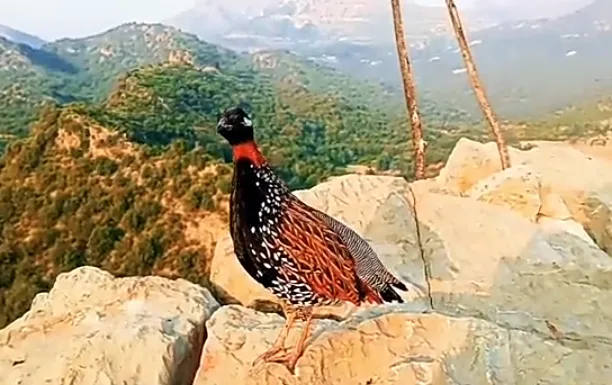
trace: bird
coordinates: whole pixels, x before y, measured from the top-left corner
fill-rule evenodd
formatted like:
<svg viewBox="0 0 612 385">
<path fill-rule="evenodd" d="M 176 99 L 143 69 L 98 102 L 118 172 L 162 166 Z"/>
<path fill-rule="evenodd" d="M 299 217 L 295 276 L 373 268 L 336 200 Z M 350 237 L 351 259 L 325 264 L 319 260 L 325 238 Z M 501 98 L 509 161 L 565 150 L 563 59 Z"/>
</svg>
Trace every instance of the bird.
<svg viewBox="0 0 612 385">
<path fill-rule="evenodd" d="M 285 322 L 271 348 L 256 359 L 253 363 L 272 362 L 282 363 L 292 371 L 303 352 L 315 310 L 320 306 L 333 305 L 348 302 L 358 306 L 363 303 L 380 304 L 387 302 L 404 302 L 395 289 L 406 291 L 407 287 L 386 269 L 370 245 L 352 229 L 329 215 L 306 204 L 292 193 L 287 183 L 276 174 L 255 142 L 253 121 L 242 107 L 227 107 L 219 116 L 215 130 L 232 146 L 233 171 L 229 207 L 230 233 L 235 254 L 242 267 L 252 278 L 279 298 L 285 318 Z M 293 352 L 284 347 L 285 340 L 297 319 L 306 322 Z"/>
</svg>

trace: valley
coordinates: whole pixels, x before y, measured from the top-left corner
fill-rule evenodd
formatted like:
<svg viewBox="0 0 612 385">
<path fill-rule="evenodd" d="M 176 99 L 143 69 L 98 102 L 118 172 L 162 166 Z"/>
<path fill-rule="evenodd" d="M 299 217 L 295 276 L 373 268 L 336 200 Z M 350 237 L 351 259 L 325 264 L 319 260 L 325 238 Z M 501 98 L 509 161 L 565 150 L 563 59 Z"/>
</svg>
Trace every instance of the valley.
<svg viewBox="0 0 612 385">
<path fill-rule="evenodd" d="M 608 65 L 612 60 L 612 3 L 606 0 L 560 2 L 548 12 L 550 18 L 544 19 L 542 9 L 551 8 L 549 3 L 527 4 L 514 8 L 507 2 L 488 6 L 461 7 L 461 13 L 482 76 L 499 113 L 509 119 L 536 118 L 540 115 L 595 95 L 602 97 L 612 91 L 612 68 Z M 214 33 L 199 27 L 219 18 L 213 14 L 193 10 L 167 22 L 201 37 L 238 50 L 289 49 L 300 55 L 341 70 L 356 77 L 382 81 L 397 89 L 401 89 L 389 6 L 382 7 L 373 1 L 363 0 L 354 7 L 341 0 L 327 2 L 325 8 L 312 2 L 295 0 L 282 2 L 282 7 L 262 6 L 229 21 Z M 464 72 L 462 60 L 451 29 L 446 8 L 439 6 L 427 6 L 406 0 L 403 7 L 410 51 L 419 88 L 431 98 L 443 105 L 451 105 L 479 118 L 479 113 Z M 204 10 L 212 3 L 226 15 L 233 13 L 219 2 L 212 0 L 201 4 Z M 326 19 L 336 28 L 328 29 Z M 319 15 L 325 9 L 327 14 Z"/>
</svg>

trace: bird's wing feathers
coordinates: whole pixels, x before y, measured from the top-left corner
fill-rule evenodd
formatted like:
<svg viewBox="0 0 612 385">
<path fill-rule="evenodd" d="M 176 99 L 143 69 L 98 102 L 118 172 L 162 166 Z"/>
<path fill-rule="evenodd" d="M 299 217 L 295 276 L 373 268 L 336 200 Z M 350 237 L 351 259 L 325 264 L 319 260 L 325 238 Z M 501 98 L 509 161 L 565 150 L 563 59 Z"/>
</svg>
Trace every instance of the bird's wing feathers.
<svg viewBox="0 0 612 385">
<path fill-rule="evenodd" d="M 317 210 L 316 214 L 338 234 L 348 249 L 355 261 L 356 269 L 358 277 L 368 284 L 380 290 L 386 290 L 389 284 L 397 287 L 403 290 L 407 290 L 404 284 L 398 279 L 390 273 L 382 263 L 373 249 L 365 240 L 354 231 L 347 226 L 330 216 Z"/>
<path fill-rule="evenodd" d="M 297 265 L 299 276 L 317 295 L 327 298 L 333 298 L 358 304 L 364 299 L 371 302 L 382 302 L 378 293 L 360 282 L 356 274 L 355 261 L 340 236 L 323 220 L 314 213 L 310 208 L 297 199 L 289 199 L 287 203 L 280 222 L 279 235 L 275 239 L 278 247 L 282 248 Z M 295 275 L 288 267 L 283 270 L 289 276 Z"/>
</svg>

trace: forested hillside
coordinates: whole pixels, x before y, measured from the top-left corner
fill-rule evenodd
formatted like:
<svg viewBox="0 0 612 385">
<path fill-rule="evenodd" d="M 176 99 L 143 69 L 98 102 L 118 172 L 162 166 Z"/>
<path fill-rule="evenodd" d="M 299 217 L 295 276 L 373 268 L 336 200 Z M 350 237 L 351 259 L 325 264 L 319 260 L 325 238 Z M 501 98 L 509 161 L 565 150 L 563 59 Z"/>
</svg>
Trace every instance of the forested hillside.
<svg viewBox="0 0 612 385">
<path fill-rule="evenodd" d="M 142 65 L 171 61 L 180 62 L 184 61 L 203 66 L 208 65 L 222 67 L 227 70 L 236 70 L 249 67 L 248 61 L 236 53 L 199 40 L 192 35 L 184 34 L 172 28 L 160 25 L 138 24 L 126 24 L 110 30 L 102 34 L 82 39 L 66 39 L 44 44 L 39 50 L 0 39 L 0 70 L 3 74 L 0 81 L 0 133 L 22 136 L 28 132 L 27 125 L 33 121 L 40 106 L 46 99 L 61 103 L 78 102 L 98 102 L 107 96 L 118 75 Z"/>
<path fill-rule="evenodd" d="M 293 188 L 311 186 L 328 176 L 339 173 L 348 165 L 356 163 L 372 164 L 383 170 L 394 168 L 408 171 L 410 167 L 406 149 L 409 133 L 399 119 L 384 111 L 355 107 L 340 98 L 318 93 L 290 84 L 272 82 L 252 72 L 233 73 L 208 67 L 202 68 L 184 64 L 150 66 L 131 71 L 119 81 L 114 91 L 102 106 L 89 109 L 94 117 L 106 125 L 121 127 L 131 140 L 159 148 L 182 138 L 189 147 L 200 146 L 210 155 L 222 161 L 230 161 L 229 147 L 219 139 L 214 129 L 218 113 L 225 107 L 239 104 L 251 112 L 256 128 L 256 135 L 264 150 Z"/>
<path fill-rule="evenodd" d="M 0 227 L 2 236 L 0 244 L 0 326 L 25 312 L 36 292 L 47 289 L 58 273 L 86 264 L 103 267 L 122 275 L 157 273 L 170 276 L 180 276 L 202 282 L 206 276 L 206 259 L 211 255 L 215 233 L 224 229 L 224 196 L 228 191 L 231 175 L 228 167 L 217 162 L 201 150 L 187 152 L 179 143 L 162 154 L 155 155 L 123 139 L 121 134 L 101 126 L 79 108 L 49 108 L 42 114 L 30 138 L 12 145 L 0 164 Z"/>
</svg>

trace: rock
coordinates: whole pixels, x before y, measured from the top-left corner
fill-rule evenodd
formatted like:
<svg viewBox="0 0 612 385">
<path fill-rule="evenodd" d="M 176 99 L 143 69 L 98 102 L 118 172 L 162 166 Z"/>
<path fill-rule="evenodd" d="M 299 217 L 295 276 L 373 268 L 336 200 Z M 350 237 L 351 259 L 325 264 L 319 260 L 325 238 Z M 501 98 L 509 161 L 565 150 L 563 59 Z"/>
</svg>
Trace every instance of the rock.
<svg viewBox="0 0 612 385">
<path fill-rule="evenodd" d="M 551 190 L 550 186 L 540 188 L 541 202 L 541 206 L 539 212 L 539 216 L 563 221 L 572 219 L 573 216 L 562 197 Z"/>
<path fill-rule="evenodd" d="M 509 148 L 512 166 L 527 165 L 540 176 L 542 189 L 554 192 L 560 197 L 571 213 L 571 218 L 582 224 L 588 233 L 600 247 L 612 254 L 612 172 L 612 162 L 591 156 L 564 143 L 532 141 L 532 149 L 525 151 Z M 457 144 L 444 168 L 437 179 L 440 185 L 457 195 L 463 195 L 478 182 L 500 171 L 497 150 L 495 143 L 482 144 L 462 138 Z M 545 211 L 557 219 L 568 219 L 559 205 L 559 214 L 550 214 L 556 210 L 549 205 Z"/>
<path fill-rule="evenodd" d="M 591 237 L 587 234 L 582 225 L 575 221 L 570 219 L 566 220 L 562 220 L 553 218 L 545 217 L 540 217 L 537 222 L 540 228 L 544 233 L 551 234 L 565 233 L 572 234 L 579 237 L 587 243 L 593 246 L 597 247 L 596 243 L 595 243 Z"/>
<path fill-rule="evenodd" d="M 465 138 L 461 138 L 454 148 L 436 180 L 450 192 L 456 195 L 462 195 L 478 182 L 496 173 L 501 171 L 500 160 L 495 143 L 488 143 L 485 145 Z M 514 155 L 514 149 L 509 148 L 510 155 Z"/>
<path fill-rule="evenodd" d="M 540 211 L 541 206 L 540 191 L 540 176 L 527 166 L 521 165 L 509 168 L 479 181 L 468 190 L 465 195 L 480 201 L 504 207 L 519 213 L 531 221 L 535 221 Z"/>
<path fill-rule="evenodd" d="M 469 199 L 435 194 L 417 195 L 417 211 L 421 226 L 429 229 L 423 233 L 422 243 L 425 247 L 425 259 L 429 265 L 431 293 L 435 310 L 446 314 L 484 318 L 505 327 L 535 330 L 547 334 L 546 320 L 552 322 L 565 333 L 583 341 L 612 337 L 612 310 L 606 304 L 612 302 L 612 259 L 593 244 L 567 232 L 545 232 L 537 225 L 506 209 Z"/>
<path fill-rule="evenodd" d="M 115 278 L 108 273 L 93 267 L 84 267 L 59 275 L 51 291 L 36 296 L 29 312 L 0 331 L 0 384 L 12 385 L 67 384 L 83 385 L 128 384 L 190 384 L 196 371 L 205 334 L 204 323 L 219 306 L 207 290 L 181 279 L 174 281 L 159 277 L 147 277 Z"/>
<path fill-rule="evenodd" d="M 219 240 L 216 246 L 210 269 L 210 280 L 213 293 L 222 303 L 231 304 L 241 304 L 245 306 L 265 311 L 279 311 L 279 300 L 269 291 L 259 284 L 251 277 L 246 272 L 238 262 L 233 251 L 233 243 L 229 234 L 227 234 Z"/>
<path fill-rule="evenodd" d="M 427 302 L 426 282 L 416 234 L 415 221 L 411 203 L 413 199 L 410 193 L 409 184 L 401 177 L 348 175 L 330 179 L 326 182 L 307 190 L 296 191 L 295 194 L 306 203 L 331 215 L 338 220 L 348 225 L 369 242 L 390 271 L 405 281 L 410 288 L 408 292 L 401 293 L 405 300 Z M 239 304 L 266 311 L 276 307 L 270 305 L 277 303 L 277 299 L 248 275 L 240 265 L 234 254 L 231 239 L 228 235 L 217 244 L 211 267 L 210 280 L 216 292 L 224 302 Z"/>
<path fill-rule="evenodd" d="M 388 385 L 423 384 L 469 384 L 473 385 L 506 384 L 528 385 L 538 383 L 607 385 L 612 375 L 612 367 L 609 363 L 612 346 L 603 341 L 594 341 L 587 347 L 580 342 L 560 341 L 536 330 L 504 327 L 486 320 L 470 317 L 455 317 L 438 314 L 424 314 L 417 312 L 408 303 L 400 306 L 392 306 L 364 309 L 349 319 L 340 323 L 324 320 L 314 321 L 314 335 L 296 366 L 295 377 L 281 364 L 268 364 L 252 367 L 253 360 L 272 345 L 276 333 L 283 322 L 280 316 L 260 313 L 239 307 L 227 306 L 215 313 L 207 325 L 209 334 L 194 385 L 223 385 L 227 384 L 266 385 L 308 385 L 383 384 Z M 287 340 L 292 346 L 299 335 L 300 327 L 296 327 Z"/>
<path fill-rule="evenodd" d="M 281 365 L 269 364 L 256 370 L 250 368 L 252 360 L 270 346 L 282 323 L 281 317 L 236 307 L 224 308 L 209 321 L 209 336 L 195 384 L 224 384 L 232 377 L 237 383 L 256 384 L 429 384 L 552 383 L 559 385 L 581 383 L 608 384 L 612 368 L 606 358 L 612 349 L 612 259 L 588 238 L 577 221 L 540 217 L 536 223 L 505 205 L 488 203 L 471 197 L 445 194 L 432 183 L 420 183 L 416 189 L 401 179 L 366 176 L 346 176 L 333 179 L 299 195 L 308 203 L 330 213 L 354 228 L 375 245 L 384 264 L 403 279 L 418 283 L 411 286 L 412 297 L 404 296 L 406 304 L 377 306 L 361 309 L 344 321 L 317 321 L 317 329 L 304 356 L 298 363 L 298 374 L 293 378 Z M 502 182 L 480 189 L 471 184 L 473 195 L 486 196 L 483 191 L 502 194 L 506 182 L 522 180 L 511 175 L 520 175 L 528 168 L 520 166 L 524 171 L 505 171 L 506 177 L 491 178 Z M 298 337 L 295 330 L 288 345 Z"/>
</svg>

